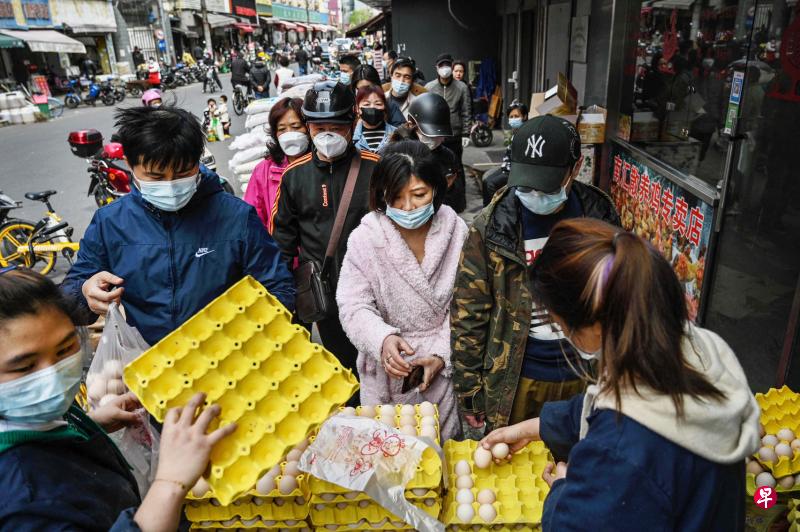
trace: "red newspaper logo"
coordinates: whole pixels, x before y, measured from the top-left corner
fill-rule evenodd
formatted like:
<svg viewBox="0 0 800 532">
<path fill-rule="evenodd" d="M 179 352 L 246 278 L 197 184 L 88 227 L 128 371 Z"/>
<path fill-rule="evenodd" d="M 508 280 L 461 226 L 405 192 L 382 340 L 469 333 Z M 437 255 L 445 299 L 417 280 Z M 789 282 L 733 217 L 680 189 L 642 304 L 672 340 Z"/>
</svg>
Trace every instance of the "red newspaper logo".
<svg viewBox="0 0 800 532">
<path fill-rule="evenodd" d="M 757 489 L 753 497 L 755 504 L 761 508 L 768 509 L 774 506 L 778 500 L 774 489 L 768 486 L 762 486 Z"/>
</svg>

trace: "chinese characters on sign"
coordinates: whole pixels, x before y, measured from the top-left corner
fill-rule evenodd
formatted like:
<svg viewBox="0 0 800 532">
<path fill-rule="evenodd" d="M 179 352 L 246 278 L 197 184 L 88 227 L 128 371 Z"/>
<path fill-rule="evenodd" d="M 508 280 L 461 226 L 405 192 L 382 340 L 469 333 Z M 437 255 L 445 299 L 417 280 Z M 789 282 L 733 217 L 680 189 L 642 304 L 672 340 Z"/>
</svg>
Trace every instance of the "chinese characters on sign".
<svg viewBox="0 0 800 532">
<path fill-rule="evenodd" d="M 753 499 L 757 506 L 763 509 L 768 509 L 775 505 L 777 501 L 777 496 L 773 488 L 766 486 L 758 488 L 754 494 Z"/>
<path fill-rule="evenodd" d="M 641 162 L 615 142 L 612 151 L 612 172 L 611 195 L 620 216 L 623 228 L 633 232 L 649 241 L 670 261 L 685 291 L 690 319 L 696 320 L 700 303 L 708 249 L 713 227 L 713 206 L 693 194 Z"/>
</svg>

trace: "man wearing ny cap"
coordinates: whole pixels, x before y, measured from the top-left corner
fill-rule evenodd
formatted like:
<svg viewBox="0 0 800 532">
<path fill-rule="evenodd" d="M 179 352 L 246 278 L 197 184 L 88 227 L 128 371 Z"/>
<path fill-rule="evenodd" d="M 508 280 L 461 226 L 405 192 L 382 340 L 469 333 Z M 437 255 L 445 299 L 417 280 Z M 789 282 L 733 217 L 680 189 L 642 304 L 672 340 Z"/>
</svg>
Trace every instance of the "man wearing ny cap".
<svg viewBox="0 0 800 532">
<path fill-rule="evenodd" d="M 583 390 L 583 382 L 573 369 L 580 365 L 580 360 L 559 331 L 554 330 L 545 312 L 535 306 L 529 283 L 529 272 L 546 242 L 553 226 L 563 219 L 591 216 L 619 226 L 619 218 L 610 198 L 602 190 L 573 180 L 581 167 L 580 139 L 574 126 L 566 120 L 548 115 L 534 118 L 523 124 L 514 136 L 511 149 L 511 163 L 508 184 L 475 219 L 464 247 L 456 280 L 451 310 L 453 367 L 453 382 L 462 414 L 471 427 L 493 429 L 538 416 L 543 402 L 567 399 Z"/>
</svg>

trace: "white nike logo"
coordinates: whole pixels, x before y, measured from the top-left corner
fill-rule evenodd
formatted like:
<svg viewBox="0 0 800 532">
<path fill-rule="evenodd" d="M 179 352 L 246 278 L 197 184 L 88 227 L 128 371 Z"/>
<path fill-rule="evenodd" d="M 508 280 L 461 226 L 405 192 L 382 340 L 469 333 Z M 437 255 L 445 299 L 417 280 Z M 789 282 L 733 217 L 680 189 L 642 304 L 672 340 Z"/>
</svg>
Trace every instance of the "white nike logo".
<svg viewBox="0 0 800 532">
<path fill-rule="evenodd" d="M 195 258 L 199 258 L 203 256 L 214 252 L 216 250 L 210 250 L 207 248 L 199 248 L 195 254 Z"/>
</svg>

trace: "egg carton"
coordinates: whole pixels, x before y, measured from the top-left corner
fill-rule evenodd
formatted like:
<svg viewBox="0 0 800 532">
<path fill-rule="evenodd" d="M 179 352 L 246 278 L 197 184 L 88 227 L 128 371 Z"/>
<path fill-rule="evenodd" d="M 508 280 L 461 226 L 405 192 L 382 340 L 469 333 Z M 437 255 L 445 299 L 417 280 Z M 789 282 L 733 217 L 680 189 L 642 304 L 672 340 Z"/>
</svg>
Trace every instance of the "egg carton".
<svg viewBox="0 0 800 532">
<path fill-rule="evenodd" d="M 775 434 L 782 428 L 790 428 L 795 434 L 800 439 L 800 395 L 785 386 L 779 389 L 771 389 L 765 394 L 756 394 L 755 398 L 761 408 L 761 423 L 768 434 Z M 760 463 L 776 477 L 780 477 L 800 473 L 800 452 L 794 452 L 793 457 L 781 456 L 777 462 L 761 460 L 756 452 L 756 457 Z"/>
<path fill-rule="evenodd" d="M 344 493 L 325 493 L 320 495 L 312 494 L 311 499 L 311 504 L 324 504 L 347 503 L 357 502 L 363 500 L 372 500 L 366 493 L 362 492 L 349 491 Z M 435 490 L 431 490 L 423 488 L 405 489 L 405 498 L 410 501 L 441 498 L 440 493 Z"/>
<path fill-rule="evenodd" d="M 443 521 L 446 525 L 471 526 L 485 527 L 489 526 L 538 525 L 541 521 L 544 501 L 549 491 L 549 487 L 540 476 L 551 457 L 543 442 L 533 442 L 501 464 L 490 463 L 487 468 L 481 469 L 475 467 L 472 456 L 479 443 L 473 440 L 466 440 L 461 442 L 447 441 L 444 449 L 448 471 L 448 491 L 444 503 Z M 489 489 L 495 492 L 496 500 L 493 506 L 497 515 L 493 521 L 487 523 L 478 514 L 479 505 L 476 501 L 472 503 L 474 518 L 468 523 L 462 522 L 457 515 L 456 487 L 457 477 L 454 470 L 456 464 L 461 460 L 465 460 L 471 464 L 473 486 L 471 490 L 475 500 L 480 490 Z"/>
<path fill-rule="evenodd" d="M 522 524 L 511 525 L 513 526 L 501 525 L 495 525 L 491 526 L 485 525 L 450 525 L 445 529 L 452 532 L 479 532 L 489 530 L 501 532 L 541 532 L 541 526 L 537 526 Z"/>
<path fill-rule="evenodd" d="M 307 330 L 291 323 L 291 314 L 256 280 L 248 275 L 127 366 L 124 373 L 125 384 L 157 420 L 162 421 L 168 408 L 184 405 L 197 391 L 207 393 L 206 405 L 215 403 L 221 406 L 221 416 L 212 424 L 211 429 L 234 422 L 239 426 L 233 434 L 216 445 L 211 454 L 209 483 L 217 499 L 226 506 L 239 495 L 248 490 L 295 445 L 357 391 L 358 382 L 350 371 L 343 368 L 334 355 L 311 341 Z"/>
<path fill-rule="evenodd" d="M 787 520 L 790 524 L 789 532 L 800 532 L 800 499 L 790 499 L 788 504 L 789 512 L 787 516 Z"/>
<path fill-rule="evenodd" d="M 370 523 L 377 523 L 385 520 L 402 522 L 399 518 L 374 501 L 368 499 L 355 502 L 323 503 L 311 503 L 309 516 L 314 526 L 322 526 L 330 524 L 339 525 L 357 523 L 363 519 Z M 429 499 L 413 501 L 414 506 L 421 509 L 430 516 L 438 519 L 442 509 L 441 499 Z"/>
<path fill-rule="evenodd" d="M 747 472 L 746 477 L 746 490 L 748 494 L 752 497 L 754 495 L 757 488 L 756 481 L 756 476 Z M 796 485 L 791 488 L 784 488 L 778 485 L 773 488 L 779 495 L 784 494 L 788 496 L 792 494 L 800 494 L 800 485 Z"/>
<path fill-rule="evenodd" d="M 191 524 L 190 530 L 208 532 L 220 530 L 228 530 L 232 529 L 247 530 L 266 530 L 287 531 L 310 532 L 312 529 L 306 521 L 289 520 L 285 521 L 277 521 L 256 517 L 252 519 L 240 519 L 234 518 L 223 521 L 206 521 Z"/>
<path fill-rule="evenodd" d="M 315 532 L 325 532 L 338 531 L 338 532 L 367 530 L 386 531 L 390 530 L 395 531 L 408 531 L 415 530 L 400 520 L 392 521 L 386 519 L 376 522 L 370 522 L 365 519 L 362 519 L 355 523 L 345 524 L 329 524 L 315 527 Z"/>
</svg>

